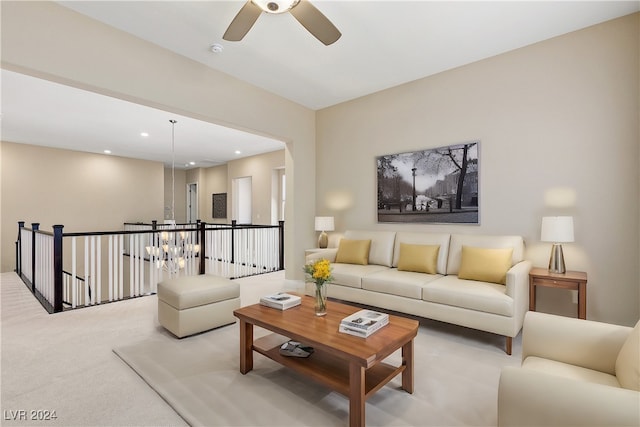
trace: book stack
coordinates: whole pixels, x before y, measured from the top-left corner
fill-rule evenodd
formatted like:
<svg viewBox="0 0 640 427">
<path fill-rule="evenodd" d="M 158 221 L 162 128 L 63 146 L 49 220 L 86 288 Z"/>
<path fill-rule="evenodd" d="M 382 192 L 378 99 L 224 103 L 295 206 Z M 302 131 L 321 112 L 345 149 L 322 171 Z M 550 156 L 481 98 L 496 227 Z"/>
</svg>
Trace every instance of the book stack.
<svg viewBox="0 0 640 427">
<path fill-rule="evenodd" d="M 342 319 L 339 328 L 340 332 L 366 338 L 380 329 L 389 323 L 389 318 L 388 314 L 365 309 L 364 309 Z"/>
<path fill-rule="evenodd" d="M 281 310 L 285 310 L 296 306 L 301 304 L 301 297 L 295 295 L 284 293 L 278 293 L 261 297 L 260 304 L 273 308 Z"/>
</svg>

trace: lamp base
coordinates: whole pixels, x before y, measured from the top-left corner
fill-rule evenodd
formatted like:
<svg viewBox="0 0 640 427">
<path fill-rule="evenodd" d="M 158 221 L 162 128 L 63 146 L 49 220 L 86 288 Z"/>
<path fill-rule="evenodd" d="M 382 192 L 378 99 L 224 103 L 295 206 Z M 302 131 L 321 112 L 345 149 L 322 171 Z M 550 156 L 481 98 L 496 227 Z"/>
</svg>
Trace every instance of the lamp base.
<svg viewBox="0 0 640 427">
<path fill-rule="evenodd" d="M 323 249 L 328 247 L 328 236 L 326 232 L 324 231 L 322 231 L 319 236 L 318 243 L 318 247 Z"/>
<path fill-rule="evenodd" d="M 554 273 L 562 274 L 566 273 L 566 270 L 564 261 L 563 252 L 561 244 L 553 244 L 549 262 L 549 266 L 548 268 L 549 272 Z"/>
</svg>

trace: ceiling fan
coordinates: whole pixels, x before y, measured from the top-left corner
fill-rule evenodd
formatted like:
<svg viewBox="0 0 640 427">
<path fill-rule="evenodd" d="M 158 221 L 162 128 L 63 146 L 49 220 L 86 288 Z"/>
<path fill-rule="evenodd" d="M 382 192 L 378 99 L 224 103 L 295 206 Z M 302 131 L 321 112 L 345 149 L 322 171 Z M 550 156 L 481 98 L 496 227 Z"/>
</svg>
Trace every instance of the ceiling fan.
<svg viewBox="0 0 640 427">
<path fill-rule="evenodd" d="M 301 24 L 315 37 L 326 45 L 330 45 L 339 39 L 341 35 L 340 31 L 315 7 L 308 0 L 248 0 L 232 21 L 222 38 L 228 41 L 238 41 L 242 39 L 252 27 L 262 12 L 276 14 L 290 12 L 294 17 Z"/>
</svg>

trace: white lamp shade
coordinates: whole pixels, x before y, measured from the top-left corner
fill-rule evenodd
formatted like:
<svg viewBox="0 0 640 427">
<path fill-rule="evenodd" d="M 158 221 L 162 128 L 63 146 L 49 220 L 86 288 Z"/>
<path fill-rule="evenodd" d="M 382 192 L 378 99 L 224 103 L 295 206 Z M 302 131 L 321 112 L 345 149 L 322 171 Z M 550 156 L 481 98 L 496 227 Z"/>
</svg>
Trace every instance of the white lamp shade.
<svg viewBox="0 0 640 427">
<path fill-rule="evenodd" d="M 573 242 L 574 240 L 574 236 L 573 217 L 569 216 L 557 216 L 553 217 L 542 217 L 541 237 L 541 241 L 546 242 L 558 243 Z"/>
<path fill-rule="evenodd" d="M 334 231 L 334 217 L 315 217 L 315 230 L 318 231 Z"/>
</svg>

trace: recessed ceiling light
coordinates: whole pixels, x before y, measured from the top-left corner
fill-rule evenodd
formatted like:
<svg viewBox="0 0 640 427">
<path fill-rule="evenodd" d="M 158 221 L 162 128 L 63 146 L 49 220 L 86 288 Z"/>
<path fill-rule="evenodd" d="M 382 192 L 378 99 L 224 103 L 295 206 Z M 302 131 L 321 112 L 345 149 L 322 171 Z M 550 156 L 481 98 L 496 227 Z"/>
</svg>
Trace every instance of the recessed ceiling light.
<svg viewBox="0 0 640 427">
<path fill-rule="evenodd" d="M 141 132 L 140 135 L 142 137 L 147 137 L 150 135 L 146 132 Z"/>
<path fill-rule="evenodd" d="M 196 164 L 194 161 L 190 161 L 189 164 L 190 165 L 192 166 Z"/>
<path fill-rule="evenodd" d="M 236 149 L 235 154 L 241 154 L 241 151 L 237 150 Z"/>
<path fill-rule="evenodd" d="M 111 154 L 111 150 L 104 150 L 104 153 L 107 154 Z"/>
</svg>

